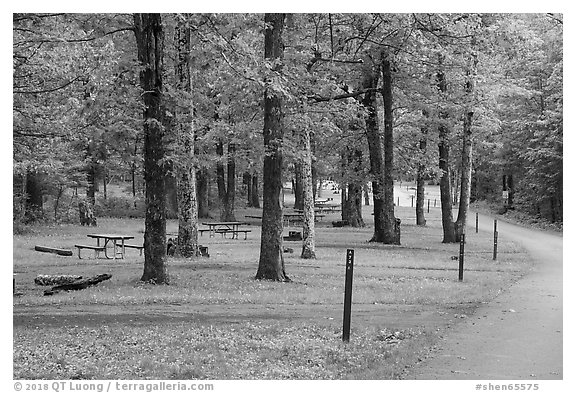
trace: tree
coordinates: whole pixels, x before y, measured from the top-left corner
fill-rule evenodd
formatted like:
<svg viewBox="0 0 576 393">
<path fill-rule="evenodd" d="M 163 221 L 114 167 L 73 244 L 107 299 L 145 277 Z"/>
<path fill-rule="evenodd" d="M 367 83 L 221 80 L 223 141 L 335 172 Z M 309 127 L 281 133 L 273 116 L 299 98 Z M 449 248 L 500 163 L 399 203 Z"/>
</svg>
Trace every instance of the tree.
<svg viewBox="0 0 576 393">
<path fill-rule="evenodd" d="M 315 222 L 314 199 L 313 191 L 312 168 L 312 159 L 310 129 L 306 126 L 301 132 L 303 156 L 301 162 L 303 198 L 303 213 L 304 217 L 303 224 L 303 243 L 302 247 L 301 258 L 306 259 L 316 259 L 315 240 Z"/>
<path fill-rule="evenodd" d="M 449 161 L 450 157 L 449 124 L 447 124 L 448 114 L 445 109 L 441 109 L 439 115 L 439 123 L 438 128 L 439 140 L 438 144 L 439 156 L 439 168 L 441 172 L 440 181 L 440 189 L 441 209 L 443 233 L 443 243 L 453 243 L 457 241 L 456 236 L 455 227 L 453 219 L 451 189 L 451 177 Z M 437 74 L 437 85 L 441 96 L 447 92 L 447 85 L 444 71 L 440 69 Z"/>
<path fill-rule="evenodd" d="M 279 90 L 277 73 L 281 70 L 284 51 L 282 35 L 284 24 L 285 14 L 267 14 L 264 18 L 265 25 L 264 36 L 264 54 L 269 70 L 265 83 L 264 100 L 264 128 L 263 132 L 265 152 L 263 174 L 263 206 L 261 243 L 259 263 L 256 279 L 266 279 L 278 281 L 291 281 L 285 272 L 282 245 L 283 215 L 281 201 L 282 175 L 282 143 L 284 132 L 284 127 L 282 123 L 283 113 L 282 108 L 283 104 L 281 92 Z"/>
<path fill-rule="evenodd" d="M 191 66 L 190 59 L 191 44 L 190 39 L 190 17 L 186 15 L 180 15 L 177 22 L 175 38 L 177 47 L 176 82 L 177 93 L 181 94 L 175 105 L 176 109 L 176 120 L 178 147 L 178 152 L 176 165 L 178 200 L 178 216 L 179 224 L 177 246 L 174 254 L 186 257 L 197 256 L 199 251 L 198 244 L 198 206 L 196 192 L 196 169 L 194 165 L 194 153 L 195 133 L 193 119 L 193 104 L 190 96 L 192 87 L 190 70 Z"/>
<path fill-rule="evenodd" d="M 141 65 L 140 80 L 144 105 L 144 173 L 146 188 L 146 211 L 144 241 L 144 253 L 145 257 L 144 270 L 141 281 L 163 284 L 169 282 L 166 266 L 166 192 L 165 185 L 166 171 L 163 160 L 165 159 L 164 132 L 163 122 L 164 118 L 163 83 L 164 34 L 161 14 L 134 14 L 134 29 L 138 52 L 138 59 Z"/>
<path fill-rule="evenodd" d="M 466 72 L 465 93 L 465 109 L 463 117 L 462 147 L 461 160 L 462 158 L 461 175 L 459 206 L 458 216 L 455 224 L 456 234 L 456 238 L 460 239 L 462 234 L 465 234 L 466 230 L 467 218 L 470 202 L 472 171 L 472 158 L 473 150 L 472 131 L 474 116 L 474 99 L 473 99 L 477 66 L 478 64 L 478 59 L 474 49 L 475 40 L 473 36 L 470 51 L 468 68 Z"/>
</svg>

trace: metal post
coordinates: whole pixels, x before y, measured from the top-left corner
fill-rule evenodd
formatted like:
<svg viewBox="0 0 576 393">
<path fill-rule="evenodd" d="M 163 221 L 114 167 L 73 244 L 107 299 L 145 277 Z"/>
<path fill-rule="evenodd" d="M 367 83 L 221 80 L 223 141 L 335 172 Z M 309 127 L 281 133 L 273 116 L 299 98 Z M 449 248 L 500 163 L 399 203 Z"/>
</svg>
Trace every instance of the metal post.
<svg viewBox="0 0 576 393">
<path fill-rule="evenodd" d="M 400 205 L 399 201 L 399 197 L 397 197 L 397 204 L 398 208 Z"/>
<path fill-rule="evenodd" d="M 495 260 L 497 259 L 497 255 L 498 239 L 498 231 L 495 231 L 494 234 L 494 243 L 493 256 L 493 260 Z"/>
<path fill-rule="evenodd" d="M 460 244 L 459 263 L 459 281 L 463 281 L 464 258 L 465 234 L 462 234 L 460 240 Z"/>
<path fill-rule="evenodd" d="M 494 241 L 493 256 L 493 260 L 496 260 L 497 258 L 497 245 L 498 237 L 497 224 L 497 220 L 494 220 Z"/>
<path fill-rule="evenodd" d="M 436 198 L 434 201 L 434 207 L 436 207 Z"/>
<path fill-rule="evenodd" d="M 428 199 L 427 208 L 427 213 L 431 212 L 430 211 L 430 199 Z"/>
<path fill-rule="evenodd" d="M 353 265 L 354 261 L 354 249 L 347 249 L 346 258 L 346 266 L 345 285 L 344 304 L 343 327 L 343 334 L 342 338 L 343 342 L 349 342 L 350 336 L 351 314 L 352 292 Z"/>
<path fill-rule="evenodd" d="M 477 211 L 476 213 L 476 218 L 475 225 L 476 233 L 478 233 L 479 227 L 479 215 Z"/>
<path fill-rule="evenodd" d="M 414 195 L 411 195 L 411 207 L 414 207 Z"/>
</svg>

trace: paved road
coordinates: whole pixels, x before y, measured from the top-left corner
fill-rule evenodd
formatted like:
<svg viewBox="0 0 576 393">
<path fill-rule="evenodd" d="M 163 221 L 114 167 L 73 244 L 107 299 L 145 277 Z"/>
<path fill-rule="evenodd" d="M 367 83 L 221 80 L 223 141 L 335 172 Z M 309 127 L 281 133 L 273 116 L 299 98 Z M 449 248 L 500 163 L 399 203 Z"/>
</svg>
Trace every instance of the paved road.
<svg viewBox="0 0 576 393">
<path fill-rule="evenodd" d="M 562 259 L 563 237 L 559 235 L 525 228 L 498 221 L 499 235 L 521 243 L 535 260 L 535 267 L 508 291 L 503 293 L 490 303 L 481 307 L 465 322 L 455 327 L 440 344 L 441 349 L 407 373 L 404 379 L 487 379 L 507 379 L 540 380 L 563 379 L 563 332 Z M 481 230 L 493 231 L 493 218 L 480 216 L 479 226 Z"/>
</svg>

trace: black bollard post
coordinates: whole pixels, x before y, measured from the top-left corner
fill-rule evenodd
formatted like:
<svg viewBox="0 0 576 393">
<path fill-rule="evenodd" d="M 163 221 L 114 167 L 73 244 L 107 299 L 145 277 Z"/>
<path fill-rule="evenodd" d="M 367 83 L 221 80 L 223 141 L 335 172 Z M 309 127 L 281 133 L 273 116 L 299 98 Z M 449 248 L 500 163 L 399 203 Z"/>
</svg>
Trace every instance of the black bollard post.
<svg viewBox="0 0 576 393">
<path fill-rule="evenodd" d="M 434 201 L 434 207 L 436 207 L 436 198 Z"/>
<path fill-rule="evenodd" d="M 460 239 L 460 243 L 459 264 L 459 275 L 458 277 L 459 281 L 463 281 L 464 258 L 465 237 L 465 234 L 462 234 Z"/>
<path fill-rule="evenodd" d="M 494 243 L 493 256 L 493 260 L 496 260 L 497 258 L 497 251 L 498 235 L 498 231 L 494 232 Z"/>
<path fill-rule="evenodd" d="M 497 224 L 497 220 L 494 220 L 494 241 L 493 256 L 493 260 L 496 260 L 497 258 L 497 247 L 498 237 Z"/>
<path fill-rule="evenodd" d="M 397 204 L 398 208 L 400 205 L 399 201 L 399 197 L 397 197 Z"/>
<path fill-rule="evenodd" d="M 427 208 L 427 213 L 431 212 L 430 211 L 430 199 L 428 199 Z"/>
<path fill-rule="evenodd" d="M 347 249 L 346 258 L 346 266 L 345 285 L 344 304 L 343 327 L 343 334 L 342 338 L 343 342 L 349 342 L 350 336 L 351 314 L 352 290 L 353 267 L 354 259 L 354 250 L 350 249 Z"/>
<path fill-rule="evenodd" d="M 475 227 L 476 233 L 478 233 L 479 227 L 478 229 L 479 223 L 479 216 L 478 212 L 476 212 L 476 216 Z"/>
<path fill-rule="evenodd" d="M 414 207 L 414 195 L 411 195 L 411 207 Z"/>
</svg>

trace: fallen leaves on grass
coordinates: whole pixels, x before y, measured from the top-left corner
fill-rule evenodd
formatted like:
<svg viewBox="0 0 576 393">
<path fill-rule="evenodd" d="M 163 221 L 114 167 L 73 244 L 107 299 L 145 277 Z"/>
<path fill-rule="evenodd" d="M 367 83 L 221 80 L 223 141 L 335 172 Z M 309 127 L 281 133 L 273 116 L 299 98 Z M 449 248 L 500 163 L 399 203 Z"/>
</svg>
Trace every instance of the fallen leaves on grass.
<svg viewBox="0 0 576 393">
<path fill-rule="evenodd" d="M 268 323 L 247 323 L 210 325 L 176 323 L 172 324 L 136 326 L 104 326 L 97 329 L 77 326 L 42 330 L 25 328 L 14 331 L 14 379 L 330 379 L 351 378 L 387 364 L 393 366 L 395 349 L 404 340 L 418 335 L 418 332 L 378 330 L 353 331 L 350 343 L 342 343 L 339 330 L 331 327 L 303 324 L 284 326 L 278 322 Z M 390 375 L 382 374 L 382 378 L 394 378 Z"/>
</svg>

